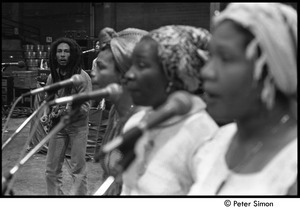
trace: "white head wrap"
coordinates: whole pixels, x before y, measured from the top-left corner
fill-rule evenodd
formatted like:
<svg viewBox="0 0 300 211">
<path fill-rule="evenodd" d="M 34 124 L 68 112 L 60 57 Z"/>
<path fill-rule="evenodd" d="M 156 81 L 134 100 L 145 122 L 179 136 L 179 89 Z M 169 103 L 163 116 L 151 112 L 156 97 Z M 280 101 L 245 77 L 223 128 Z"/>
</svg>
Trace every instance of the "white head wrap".
<svg viewBox="0 0 300 211">
<path fill-rule="evenodd" d="M 100 45 L 100 49 L 104 48 L 106 45 L 110 45 L 111 49 L 117 65 L 119 69 L 123 74 L 128 71 L 131 65 L 131 55 L 136 44 L 137 43 L 139 42 L 142 37 L 148 33 L 147 31 L 135 28 L 128 28 L 121 31 L 117 33 L 114 29 L 107 27 L 100 31 L 99 37 Z"/>
<path fill-rule="evenodd" d="M 257 80 L 261 78 L 262 69 L 265 64 L 268 66 L 269 74 L 264 83 L 264 88 L 262 92 L 262 99 L 266 102 L 268 107 L 273 107 L 275 92 L 275 87 L 285 94 L 290 96 L 297 97 L 297 12 L 290 6 L 278 3 L 230 3 L 224 11 L 214 18 L 214 24 L 217 24 L 226 19 L 232 20 L 250 31 L 255 37 L 249 44 L 245 55 L 250 59 L 256 59 L 254 74 L 254 79 Z M 257 50 L 257 46 L 259 46 L 262 52 L 261 56 L 259 58 L 255 58 Z"/>
</svg>

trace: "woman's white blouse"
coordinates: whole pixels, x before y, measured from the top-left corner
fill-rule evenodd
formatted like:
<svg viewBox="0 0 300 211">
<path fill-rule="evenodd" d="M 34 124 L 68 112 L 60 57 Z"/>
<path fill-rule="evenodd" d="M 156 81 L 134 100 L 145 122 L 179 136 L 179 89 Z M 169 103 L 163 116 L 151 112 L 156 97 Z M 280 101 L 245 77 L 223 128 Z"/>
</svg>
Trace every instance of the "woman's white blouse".
<svg viewBox="0 0 300 211">
<path fill-rule="evenodd" d="M 225 181 L 225 183 L 220 190 L 218 194 L 221 195 L 286 195 L 289 188 L 295 181 L 297 177 L 297 139 L 293 140 L 286 146 L 259 172 L 248 174 L 240 174 L 230 171 L 225 161 L 225 155 L 230 144 L 233 136 L 236 132 L 237 128 L 235 123 L 234 123 L 221 127 L 215 140 L 200 149 L 195 160 L 198 164 L 196 174 L 197 180 L 190 190 L 189 195 L 215 195 L 217 191 L 220 187 L 222 182 Z"/>
<path fill-rule="evenodd" d="M 135 147 L 136 158 L 123 175 L 123 184 L 122 195 L 185 195 L 189 192 L 190 188 L 195 181 L 194 175 L 193 171 L 196 169 L 194 165 L 194 157 L 197 150 L 205 142 L 211 140 L 218 130 L 218 126 L 205 110 L 205 103 L 198 97 L 193 96 L 193 106 L 190 112 L 183 117 L 174 117 L 165 122 L 159 127 L 153 129 L 143 135 L 138 141 Z M 149 109 L 141 111 L 130 118 L 126 124 L 124 129 L 125 131 L 139 123 L 151 110 Z"/>
</svg>

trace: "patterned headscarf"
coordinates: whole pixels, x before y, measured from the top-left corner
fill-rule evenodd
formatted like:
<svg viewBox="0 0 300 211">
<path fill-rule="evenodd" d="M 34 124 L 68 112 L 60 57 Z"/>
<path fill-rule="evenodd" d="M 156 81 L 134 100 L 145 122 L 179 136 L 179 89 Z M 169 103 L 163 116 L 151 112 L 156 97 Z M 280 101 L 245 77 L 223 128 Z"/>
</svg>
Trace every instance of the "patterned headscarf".
<svg viewBox="0 0 300 211">
<path fill-rule="evenodd" d="M 148 33 L 148 32 L 140 29 L 132 28 L 128 28 L 117 33 L 114 29 L 107 27 L 103 29 L 102 29 L 99 35 L 100 46 L 100 50 L 103 50 L 105 47 L 109 45 L 111 49 L 118 68 L 121 72 L 123 74 L 128 71 L 131 65 L 131 55 L 136 44 L 142 37 Z"/>
<path fill-rule="evenodd" d="M 177 25 L 167 25 L 169 26 L 164 26 L 150 32 L 148 35 L 149 36 L 158 43 L 158 56 L 163 67 L 164 72 L 168 80 L 173 83 L 173 87 L 177 89 L 181 89 L 193 92 L 197 90 L 200 87 L 201 83 L 199 75 L 201 69 L 204 65 L 207 59 L 208 59 L 207 54 L 208 43 L 210 39 L 210 33 L 206 29 L 189 26 Z"/>
<path fill-rule="evenodd" d="M 266 103 L 268 108 L 272 108 L 275 97 L 275 86 L 282 92 L 287 95 L 294 97 L 297 97 L 297 12 L 290 6 L 278 3 L 230 3 L 224 11 L 214 18 L 214 24 L 217 24 L 226 19 L 232 20 L 250 31 L 255 37 L 249 44 L 247 48 L 246 55 L 249 59 L 255 60 L 254 80 L 257 81 L 261 78 L 263 70 L 263 66 L 267 65 L 269 72 L 264 82 L 264 86 L 261 97 L 264 103 Z M 258 45 L 262 51 L 260 56 L 258 56 L 257 49 Z"/>
</svg>

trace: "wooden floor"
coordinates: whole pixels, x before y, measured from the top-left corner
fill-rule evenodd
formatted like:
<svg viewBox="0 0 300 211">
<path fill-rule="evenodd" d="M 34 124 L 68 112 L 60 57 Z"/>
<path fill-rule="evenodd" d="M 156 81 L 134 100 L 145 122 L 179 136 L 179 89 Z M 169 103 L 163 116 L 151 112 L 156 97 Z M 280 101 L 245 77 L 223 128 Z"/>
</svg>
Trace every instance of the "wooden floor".
<svg viewBox="0 0 300 211">
<path fill-rule="evenodd" d="M 35 196 L 46 195 L 45 170 L 45 163 L 46 155 L 42 154 L 36 153 L 23 165 L 21 167 L 15 174 L 14 180 L 12 180 L 12 189 L 15 196 Z M 13 167 L 17 165 L 19 158 L 20 160 L 21 153 L 26 144 L 29 134 L 29 123 L 2 151 L 2 176 L 9 172 Z M 99 163 L 95 163 L 91 161 L 87 161 L 88 177 L 88 195 L 92 195 L 101 185 L 103 181 L 102 174 L 102 170 Z M 21 118 L 14 118 L 10 119 L 7 130 L 2 138 L 2 144 L 7 140 L 26 119 L 26 117 Z M 67 195 L 70 189 L 72 179 L 70 175 L 67 170 L 66 163 L 63 168 L 63 191 Z M 2 121 L 2 125 L 4 124 Z"/>
</svg>

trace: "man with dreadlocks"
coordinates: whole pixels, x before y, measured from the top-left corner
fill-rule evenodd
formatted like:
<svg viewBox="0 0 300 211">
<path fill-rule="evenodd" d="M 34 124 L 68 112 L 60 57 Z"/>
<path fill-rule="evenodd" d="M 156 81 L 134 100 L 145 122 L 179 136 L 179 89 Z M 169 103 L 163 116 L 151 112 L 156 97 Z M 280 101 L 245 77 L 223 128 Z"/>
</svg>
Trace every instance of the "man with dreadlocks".
<svg viewBox="0 0 300 211">
<path fill-rule="evenodd" d="M 71 159 L 70 166 L 71 174 L 73 178 L 73 182 L 70 194 L 73 195 L 87 195 L 87 179 L 86 162 L 85 158 L 88 132 L 88 114 L 90 107 L 90 102 L 88 101 L 81 105 L 77 116 L 76 113 L 76 120 L 58 132 L 54 138 L 49 143 L 46 164 L 46 175 L 47 191 L 48 195 L 63 195 L 62 186 L 62 168 L 66 151 L 70 143 L 71 148 Z M 82 54 L 80 46 L 74 40 L 64 37 L 56 40 L 51 46 L 49 60 L 51 73 L 47 80 L 47 85 L 71 78 L 73 75 L 78 74 L 82 79 L 82 83 L 61 89 L 53 93 L 46 93 L 49 94 L 54 94 L 54 98 L 58 98 L 75 94 L 92 91 L 91 77 L 82 69 Z M 52 129 L 59 121 L 60 117 L 64 115 L 68 109 L 69 105 L 57 105 L 45 110 L 44 115 L 41 119 L 50 119 Z"/>
</svg>

